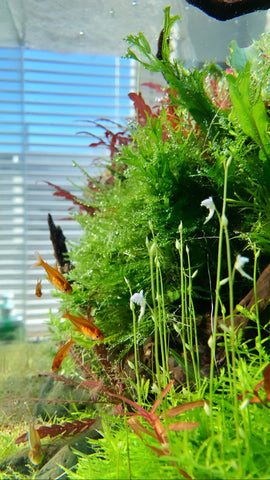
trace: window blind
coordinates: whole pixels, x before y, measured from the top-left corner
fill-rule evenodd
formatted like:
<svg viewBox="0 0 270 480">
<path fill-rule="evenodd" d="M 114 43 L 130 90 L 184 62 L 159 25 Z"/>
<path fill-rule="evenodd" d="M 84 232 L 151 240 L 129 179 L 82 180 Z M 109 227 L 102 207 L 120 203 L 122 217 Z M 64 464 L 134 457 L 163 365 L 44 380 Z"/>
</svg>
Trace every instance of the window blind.
<svg viewBox="0 0 270 480">
<path fill-rule="evenodd" d="M 43 279 L 43 294 L 40 299 L 35 296 L 36 280 L 45 276 L 42 268 L 31 268 L 36 262 L 36 250 L 52 266 L 55 262 L 47 222 L 48 212 L 52 215 L 56 225 L 60 225 L 68 241 L 77 242 L 81 233 L 77 222 L 64 220 L 73 204 L 64 199 L 53 196 L 54 191 L 45 181 L 52 182 L 77 195 L 78 191 L 71 182 L 83 185 L 82 175 L 78 168 L 74 168 L 74 161 L 92 175 L 96 175 L 102 167 L 97 159 L 108 158 L 109 152 L 103 148 L 95 149 L 88 146 L 94 139 L 89 136 L 79 135 L 80 131 L 85 130 L 97 136 L 103 136 L 104 131 L 91 122 L 103 117 L 122 124 L 133 115 L 133 109 L 127 94 L 134 89 L 136 72 L 134 64 L 131 60 L 108 56 L 64 55 L 42 51 L 33 51 L 22 47 L 14 49 L 0 49 L 0 272 L 0 297 L 10 295 L 12 302 L 12 315 L 24 321 L 28 335 L 36 335 L 45 330 L 49 314 L 57 310 L 58 300 L 51 295 L 51 285 Z M 110 129 L 117 131 L 115 124 L 106 123 Z"/>
</svg>

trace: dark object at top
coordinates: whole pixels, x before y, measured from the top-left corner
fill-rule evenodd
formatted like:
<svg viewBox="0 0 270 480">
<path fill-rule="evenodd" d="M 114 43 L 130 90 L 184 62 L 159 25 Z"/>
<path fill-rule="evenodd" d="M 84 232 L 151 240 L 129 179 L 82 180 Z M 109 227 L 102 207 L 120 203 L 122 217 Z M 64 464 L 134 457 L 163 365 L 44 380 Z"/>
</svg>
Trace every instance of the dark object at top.
<svg viewBox="0 0 270 480">
<path fill-rule="evenodd" d="M 224 21 L 250 13 L 259 10 L 265 10 L 270 8 L 270 0 L 185 0 L 190 4 L 198 8 L 206 13 L 210 16 L 218 20 Z"/>
</svg>

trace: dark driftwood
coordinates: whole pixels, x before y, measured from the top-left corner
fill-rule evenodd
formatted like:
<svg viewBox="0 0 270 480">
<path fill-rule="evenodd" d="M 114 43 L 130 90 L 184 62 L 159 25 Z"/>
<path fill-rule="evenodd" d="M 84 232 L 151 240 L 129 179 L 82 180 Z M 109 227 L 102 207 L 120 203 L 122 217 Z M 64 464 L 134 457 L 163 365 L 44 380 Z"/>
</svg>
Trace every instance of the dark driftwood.
<svg viewBox="0 0 270 480">
<path fill-rule="evenodd" d="M 270 8 L 270 0 L 185 0 L 190 4 L 198 8 L 206 13 L 210 16 L 222 21 L 224 21 L 250 13 L 260 10 L 265 10 Z"/>
<path fill-rule="evenodd" d="M 270 303 L 270 263 L 263 271 L 259 277 L 256 283 L 258 309 L 260 316 L 260 321 L 262 316 L 267 315 L 267 308 Z M 256 301 L 253 287 L 248 293 L 238 304 L 252 312 L 255 311 L 255 305 Z M 239 314 L 237 308 L 234 311 L 235 315 L 234 318 L 235 328 L 237 329 L 241 328 L 243 330 L 245 329 L 249 321 L 247 317 Z M 228 321 L 228 325 L 230 325 L 230 321 Z"/>
<path fill-rule="evenodd" d="M 257 298 L 257 305 L 259 316 L 260 324 L 262 327 L 269 322 L 270 316 L 270 311 L 268 307 L 270 303 L 270 263 L 263 271 L 256 282 Z M 257 335 L 257 327 L 255 322 L 251 322 L 249 317 L 239 313 L 237 307 L 234 310 L 234 327 L 238 336 L 240 331 L 244 339 L 254 339 Z M 256 301 L 253 287 L 242 300 L 237 304 L 252 312 L 256 312 Z M 225 351 L 223 347 L 217 347 L 216 354 L 217 363 L 220 364 L 225 361 Z M 228 327 L 232 324 L 229 317 L 225 323 Z M 221 326 L 223 322 L 222 317 L 218 318 Z"/>
</svg>

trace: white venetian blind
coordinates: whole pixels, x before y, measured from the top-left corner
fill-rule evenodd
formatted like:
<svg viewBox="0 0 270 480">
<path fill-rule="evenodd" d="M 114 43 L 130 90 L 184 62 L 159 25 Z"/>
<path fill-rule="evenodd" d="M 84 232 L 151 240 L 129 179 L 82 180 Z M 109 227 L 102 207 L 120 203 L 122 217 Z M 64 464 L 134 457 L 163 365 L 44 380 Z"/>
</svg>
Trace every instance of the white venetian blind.
<svg viewBox="0 0 270 480">
<path fill-rule="evenodd" d="M 82 184 L 82 173 L 73 165 L 74 160 L 93 176 L 100 171 L 100 159 L 108 157 L 109 153 L 106 149 L 88 147 L 94 138 L 77 134 L 84 129 L 98 136 L 104 136 L 104 131 L 88 121 L 104 118 L 123 124 L 132 116 L 133 110 L 127 94 L 134 89 L 135 69 L 132 61 L 118 57 L 75 55 L 61 55 L 49 52 L 27 50 L 23 47 L 14 49 L 0 49 L 0 295 L 11 295 L 13 304 L 12 315 L 24 319 L 28 335 L 46 329 L 49 312 L 57 310 L 58 301 L 50 293 L 51 285 L 43 279 L 43 296 L 39 300 L 35 295 L 35 286 L 38 278 L 44 277 L 44 270 L 30 267 L 36 262 L 35 252 L 38 251 L 47 262 L 54 265 L 55 261 L 47 223 L 47 214 L 51 214 L 56 224 L 61 226 L 68 241 L 77 241 L 80 236 L 79 225 L 73 221 L 61 220 L 68 217 L 68 209 L 74 205 L 63 198 L 53 196 L 54 191 L 45 181 L 52 182 L 78 196 L 78 192 L 69 181 Z M 106 125 L 115 132 L 120 128 L 106 121 Z"/>
</svg>

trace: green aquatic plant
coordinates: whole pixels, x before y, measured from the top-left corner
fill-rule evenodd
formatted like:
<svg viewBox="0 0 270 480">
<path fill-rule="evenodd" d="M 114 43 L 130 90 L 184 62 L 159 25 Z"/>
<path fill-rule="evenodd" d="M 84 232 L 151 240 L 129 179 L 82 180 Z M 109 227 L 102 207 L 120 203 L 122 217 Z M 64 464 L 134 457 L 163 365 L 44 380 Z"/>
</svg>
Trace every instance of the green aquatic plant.
<svg viewBox="0 0 270 480">
<path fill-rule="evenodd" d="M 148 256 L 144 247 L 146 237 L 151 242 L 154 233 L 159 243 L 161 271 L 167 274 L 162 276 L 166 307 L 172 312 L 180 303 L 177 251 L 172 246 L 180 222 L 182 220 L 184 241 L 189 244 L 192 266 L 198 273 L 193 282 L 193 297 L 196 307 L 202 312 L 209 308 L 211 285 L 204 282 L 210 270 L 212 286 L 216 282 L 214 265 L 218 244 L 214 223 L 203 224 L 200 209 L 200 202 L 215 192 L 214 201 L 219 209 L 222 204 L 224 176 L 223 165 L 224 155 L 232 157 L 227 183 L 227 210 L 231 213 L 228 233 L 232 250 L 236 255 L 248 246 L 249 240 L 255 241 L 264 253 L 268 251 L 269 196 L 266 191 L 268 135 L 267 130 L 267 110 L 260 95 L 265 85 L 257 87 L 253 79 L 255 66 L 250 67 L 249 60 L 240 60 L 239 48 L 233 43 L 229 64 L 232 70 L 227 73 L 212 65 L 206 65 L 200 71 L 196 69 L 186 70 L 180 62 L 170 61 L 168 41 L 169 32 L 177 17 L 170 17 L 170 9 L 166 8 L 160 59 L 151 52 L 147 39 L 142 33 L 128 36 L 128 54 L 142 63 L 145 68 L 163 73 L 168 85 L 167 103 L 154 112 L 143 100 L 141 95 L 133 93 L 132 97 L 138 112 L 139 124 L 133 122 L 125 132 L 125 136 L 113 151 L 113 165 L 108 165 L 111 175 L 93 179 L 85 172 L 84 200 L 76 200 L 91 211 L 75 215 L 84 232 L 78 246 L 72 246 L 71 255 L 75 267 L 70 273 L 75 293 L 71 298 L 64 300 L 65 307 L 75 311 L 92 307 L 101 329 L 112 342 L 130 338 L 132 327 L 128 306 L 129 292 L 124 278 L 128 279 L 133 291 L 149 291 L 150 285 Z M 151 332 L 151 322 L 145 321 L 143 327 L 145 337 Z M 238 290 L 240 299 L 247 283 Z M 222 261 L 222 277 L 227 265 Z M 148 227 L 151 218 L 152 232 Z"/>
<path fill-rule="evenodd" d="M 154 72 L 161 72 L 164 76 L 169 86 L 176 93 L 173 97 L 173 103 L 186 108 L 199 126 L 206 134 L 212 126 L 212 132 L 214 133 L 213 119 L 216 113 L 216 109 L 208 96 L 206 95 L 204 87 L 204 80 L 207 72 L 208 74 L 209 68 L 201 71 L 195 68 L 191 71 L 184 68 L 177 61 L 171 62 L 170 57 L 169 39 L 172 27 L 179 18 L 178 15 L 170 17 L 170 7 L 166 7 L 164 11 L 164 26 L 160 38 L 162 45 L 160 49 L 160 55 L 156 55 L 151 52 L 150 46 L 144 34 L 141 32 L 137 35 L 129 35 L 125 38 L 129 44 L 127 52 L 128 57 L 140 62 L 145 68 Z M 219 71 L 218 67 L 212 65 L 212 71 Z M 139 56 L 134 50 L 134 47 L 139 52 Z"/>
<path fill-rule="evenodd" d="M 131 92 L 138 119 L 116 133 L 105 128 L 105 139 L 99 138 L 92 146 L 107 145 L 111 155 L 106 171 L 95 179 L 82 169 L 83 182 L 77 197 L 55 185 L 56 193 L 80 208 L 73 216 L 82 228 L 82 236 L 77 244 L 70 243 L 70 260 L 73 266 L 68 275 L 73 294 L 63 295 L 60 316 L 67 310 L 73 315 L 82 314 L 92 318 L 104 336 L 104 341 L 95 343 L 78 331 L 73 333 L 77 345 L 69 351 L 73 359 L 64 360 L 70 375 L 50 374 L 56 379 L 89 391 L 89 397 L 101 410 L 104 438 L 97 441 L 96 452 L 90 457 L 81 453 L 77 472 L 67 472 L 70 478 L 221 478 L 269 478 L 269 354 L 269 324 L 266 325 L 263 339 L 259 303 L 256 292 L 258 271 L 267 263 L 270 243 L 269 148 L 268 92 L 270 39 L 266 35 L 247 52 L 232 43 L 227 73 L 214 64 L 186 70 L 180 62 L 170 60 L 169 43 L 170 30 L 178 17 L 171 17 L 167 6 L 157 57 L 143 33 L 128 36 L 128 55 L 152 71 L 162 73 L 167 83 L 164 92 L 163 105 L 155 109 L 146 104 L 140 93 Z M 238 312 L 255 326 L 255 338 L 245 340 L 239 326 L 235 329 Z M 57 341 L 70 332 L 71 324 L 56 317 L 50 324 Z M 251 287 L 252 278 L 256 305 L 249 309 L 237 304 Z M 142 349 L 148 337 L 152 339 L 150 366 L 143 365 Z M 179 373 L 184 373 L 174 390 L 171 386 L 175 360 Z M 183 422 L 170 422 L 170 417 L 184 412 Z M 79 430 L 85 426 L 73 420 L 68 426 Z M 60 433 L 65 426 L 56 425 L 49 431 Z M 122 366 L 126 359 L 130 374 Z M 201 320 L 208 314 L 209 325 Z M 205 410 L 191 408 L 204 404 Z M 258 392 L 263 386 L 265 399 Z M 113 407 L 113 400 L 124 403 Z M 256 55 L 261 48 L 264 55 Z"/>
</svg>

